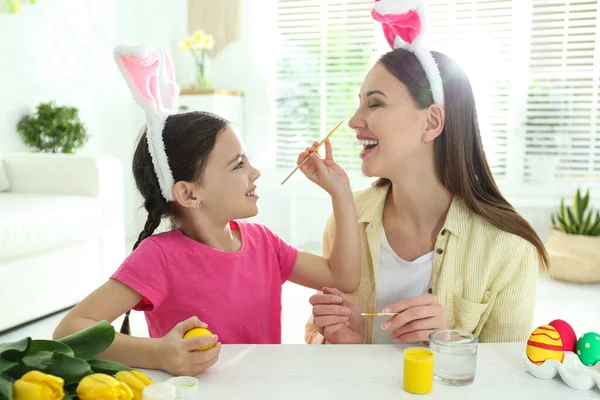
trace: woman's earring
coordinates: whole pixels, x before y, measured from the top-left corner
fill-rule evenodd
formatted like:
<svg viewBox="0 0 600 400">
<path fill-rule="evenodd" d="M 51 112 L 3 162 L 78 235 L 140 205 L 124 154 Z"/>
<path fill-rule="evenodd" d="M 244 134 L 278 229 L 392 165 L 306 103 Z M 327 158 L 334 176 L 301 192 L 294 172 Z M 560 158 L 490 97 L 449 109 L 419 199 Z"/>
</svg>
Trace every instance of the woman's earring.
<svg viewBox="0 0 600 400">
<path fill-rule="evenodd" d="M 201 206 L 201 202 L 197 202 L 199 203 L 196 203 L 196 208 L 201 208 L 202 204 Z"/>
</svg>

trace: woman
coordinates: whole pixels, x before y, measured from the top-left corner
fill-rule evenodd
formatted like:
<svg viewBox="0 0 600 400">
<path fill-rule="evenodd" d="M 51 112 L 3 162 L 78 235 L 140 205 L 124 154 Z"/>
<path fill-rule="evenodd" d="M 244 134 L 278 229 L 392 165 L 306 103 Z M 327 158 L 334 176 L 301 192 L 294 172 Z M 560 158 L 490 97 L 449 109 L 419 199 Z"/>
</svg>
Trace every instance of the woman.
<svg viewBox="0 0 600 400">
<path fill-rule="evenodd" d="M 361 230 L 362 260 L 362 275 L 359 291 L 350 296 L 328 287 L 310 298 L 314 313 L 306 327 L 306 343 L 400 343 L 426 341 L 432 331 L 446 327 L 473 333 L 483 342 L 522 341 L 531 333 L 538 271 L 548 271 L 548 259 L 542 242 L 534 230 L 504 198 L 495 184 L 482 147 L 473 92 L 465 72 L 445 54 L 432 52 L 443 82 L 444 106 L 435 102 L 430 71 L 425 72 L 424 63 L 409 50 L 396 48 L 383 56 L 370 70 L 361 87 L 359 108 L 348 123 L 364 146 L 361 156 L 363 175 L 380 178 L 374 185 L 355 194 L 355 202 Z M 323 237 L 323 255 L 327 258 L 333 241 L 334 221 L 330 216 Z M 360 317 L 361 312 L 399 312 L 393 317 Z"/>
</svg>

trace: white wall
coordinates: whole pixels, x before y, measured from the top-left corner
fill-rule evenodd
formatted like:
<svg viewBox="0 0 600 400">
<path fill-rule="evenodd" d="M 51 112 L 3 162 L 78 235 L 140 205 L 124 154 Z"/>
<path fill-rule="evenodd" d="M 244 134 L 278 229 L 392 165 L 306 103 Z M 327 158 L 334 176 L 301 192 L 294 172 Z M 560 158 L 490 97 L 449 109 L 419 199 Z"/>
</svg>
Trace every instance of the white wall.
<svg viewBox="0 0 600 400">
<path fill-rule="evenodd" d="M 125 196 L 126 224 L 128 237 L 136 233 L 135 216 L 139 204 L 131 174 L 131 158 L 135 139 L 143 122 L 143 115 L 132 99 L 113 61 L 112 50 L 118 44 L 151 43 L 167 47 L 179 62 L 175 44 L 186 34 L 186 1 L 142 0 L 117 1 L 113 0 L 43 0 L 34 5 L 24 4 L 21 12 L 13 15 L 0 13 L 0 47 L 1 51 L 0 76 L 0 153 L 28 151 L 16 132 L 16 124 L 22 115 L 33 111 L 38 103 L 53 100 L 60 105 L 71 105 L 79 108 L 81 117 L 88 129 L 90 140 L 78 153 L 88 155 L 107 154 L 117 157 L 123 162 L 125 174 Z"/>
<path fill-rule="evenodd" d="M 116 144 L 122 141 L 122 110 L 128 101 L 123 95 L 122 85 L 117 79 L 110 53 L 117 31 L 115 12 L 115 0 L 89 1 L 84 3 L 76 0 L 47 0 L 33 5 L 24 5 L 21 12 L 13 15 L 0 14 L 0 47 L 3 61 L 0 65 L 0 100 L 2 107 L 0 114 L 0 152 L 27 151 L 16 131 L 16 124 L 23 113 L 32 112 L 38 102 L 54 100 L 59 104 L 74 105 L 80 109 L 81 117 L 89 129 L 91 139 L 81 152 L 85 154 L 110 153 L 117 155 L 123 150 Z"/>
<path fill-rule="evenodd" d="M 0 111 L 0 152 L 28 151 L 16 131 L 16 125 L 22 114 L 34 111 L 37 103 L 53 100 L 60 104 L 79 107 L 81 117 L 88 129 L 90 140 L 79 153 L 84 154 L 108 154 L 124 159 L 130 154 L 131 146 L 128 133 L 131 129 L 127 110 L 129 101 L 111 57 L 111 51 L 117 35 L 116 0 L 100 0 L 83 2 L 76 0 L 46 0 L 33 5 L 24 4 L 21 12 L 13 15 L 0 14 L 0 47 L 3 61 L 0 65 Z"/>
</svg>

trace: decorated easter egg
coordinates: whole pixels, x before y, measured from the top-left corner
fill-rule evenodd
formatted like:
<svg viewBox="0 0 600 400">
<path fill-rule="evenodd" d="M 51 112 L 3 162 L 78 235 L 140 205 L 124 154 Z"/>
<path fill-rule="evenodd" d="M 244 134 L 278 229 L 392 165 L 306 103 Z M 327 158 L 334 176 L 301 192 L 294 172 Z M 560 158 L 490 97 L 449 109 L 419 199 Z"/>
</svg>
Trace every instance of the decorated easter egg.
<svg viewBox="0 0 600 400">
<path fill-rule="evenodd" d="M 600 334 L 593 332 L 588 332 L 581 336 L 577 342 L 575 351 L 579 358 L 582 363 L 587 366 L 593 366 L 600 361 Z"/>
<path fill-rule="evenodd" d="M 192 337 L 205 336 L 210 336 L 214 333 L 205 328 L 193 328 L 193 329 L 189 331 L 184 335 L 184 339 L 187 339 Z M 215 343 L 211 343 L 211 344 L 195 349 L 198 351 L 206 350 L 215 346 L 217 344 Z"/>
<path fill-rule="evenodd" d="M 553 359 L 562 362 L 564 356 L 562 342 L 559 334 L 553 326 L 547 325 L 542 325 L 533 331 L 529 338 L 526 348 L 526 353 L 530 361 L 537 365 L 541 365 L 545 360 Z"/>
<path fill-rule="evenodd" d="M 554 327 L 559 334 L 562 342 L 563 351 L 567 351 L 574 352 L 577 341 L 577 337 L 575 332 L 569 323 L 563 320 L 557 319 L 549 323 L 550 326 Z"/>
</svg>

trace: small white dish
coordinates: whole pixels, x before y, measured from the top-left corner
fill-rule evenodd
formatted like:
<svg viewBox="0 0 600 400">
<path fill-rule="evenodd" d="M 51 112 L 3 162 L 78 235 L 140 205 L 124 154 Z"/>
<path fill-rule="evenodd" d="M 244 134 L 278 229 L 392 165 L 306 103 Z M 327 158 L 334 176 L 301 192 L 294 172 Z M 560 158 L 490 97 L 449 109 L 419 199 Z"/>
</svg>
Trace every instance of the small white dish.
<svg viewBox="0 0 600 400">
<path fill-rule="evenodd" d="M 154 383 L 147 386 L 143 388 L 142 395 L 142 400 L 176 400 L 176 389 L 174 385 L 164 382 L 160 383 Z"/>
<path fill-rule="evenodd" d="M 571 388 L 579 390 L 589 390 L 596 385 L 600 389 L 600 362 L 592 367 L 588 367 L 582 364 L 578 357 L 575 353 L 564 351 L 564 358 L 562 363 L 557 360 L 547 360 L 540 365 L 536 365 L 531 362 L 525 353 L 523 353 L 523 359 L 527 369 L 533 376 L 542 379 L 553 379 L 557 374 L 561 376 L 562 380 Z"/>
<path fill-rule="evenodd" d="M 187 376 L 178 376 L 180 377 L 169 378 L 166 382 L 171 384 L 175 386 L 177 394 L 177 400 L 182 399 L 196 399 L 198 395 L 199 384 L 199 380 L 193 377 Z"/>
</svg>

